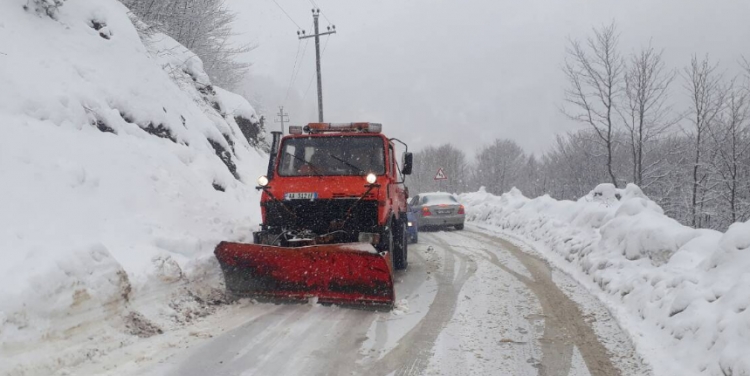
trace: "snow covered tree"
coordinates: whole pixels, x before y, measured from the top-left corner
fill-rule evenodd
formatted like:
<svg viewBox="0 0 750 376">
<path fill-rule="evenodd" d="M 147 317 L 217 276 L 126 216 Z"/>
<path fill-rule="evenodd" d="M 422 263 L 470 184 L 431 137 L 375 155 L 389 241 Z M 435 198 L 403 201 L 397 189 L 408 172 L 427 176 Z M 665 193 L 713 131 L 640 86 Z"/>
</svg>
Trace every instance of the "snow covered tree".
<svg viewBox="0 0 750 376">
<path fill-rule="evenodd" d="M 27 0 L 27 4 L 23 7 L 27 10 L 32 10 L 40 14 L 45 14 L 51 18 L 56 19 L 57 12 L 59 7 L 63 5 L 65 0 Z"/>
<path fill-rule="evenodd" d="M 205 70 L 215 85 L 229 89 L 233 89 L 243 78 L 246 74 L 250 64 L 242 61 L 241 57 L 253 48 L 250 44 L 235 46 L 229 40 L 236 35 L 232 29 L 232 25 L 237 15 L 227 8 L 224 0 L 120 0 L 136 15 L 144 21 L 173 38 L 199 56 L 203 62 Z"/>
</svg>

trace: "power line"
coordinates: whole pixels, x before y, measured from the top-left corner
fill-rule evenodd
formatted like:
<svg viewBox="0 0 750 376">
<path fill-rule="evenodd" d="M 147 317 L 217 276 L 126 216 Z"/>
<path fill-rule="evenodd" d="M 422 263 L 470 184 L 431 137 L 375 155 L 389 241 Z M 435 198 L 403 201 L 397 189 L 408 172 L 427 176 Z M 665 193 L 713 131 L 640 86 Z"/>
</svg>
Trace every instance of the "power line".
<svg viewBox="0 0 750 376">
<path fill-rule="evenodd" d="M 304 59 L 309 42 L 307 39 L 303 50 L 300 58 L 299 54 L 301 43 L 301 41 L 299 42 L 297 52 L 295 56 L 295 61 L 294 65 L 287 90 L 284 99 L 283 104 L 286 104 L 291 88 L 296 80 L 302 68 L 301 64 L 297 64 L 298 60 L 301 63 Z"/>
<path fill-rule="evenodd" d="M 296 25 L 298 29 L 302 29 L 301 28 L 292 18 L 278 3 L 276 0 L 272 0 L 276 5 L 288 18 L 288 19 Z"/>
<path fill-rule="evenodd" d="M 304 59 L 305 54 L 310 41 L 308 40 L 306 41 L 305 42 L 305 46 L 303 49 L 303 51 L 300 60 L 300 64 L 294 77 L 294 79 L 295 81 L 298 76 L 300 71 L 301 71 L 302 67 L 301 63 Z"/>
<path fill-rule="evenodd" d="M 299 56 L 300 49 L 302 42 L 301 44 L 301 40 L 298 44 L 298 47 L 295 56 L 294 65 L 291 74 L 288 86 L 283 103 L 287 103 L 286 102 L 288 98 L 291 87 L 294 81 L 296 68 L 297 68 L 297 64 Z"/>
</svg>

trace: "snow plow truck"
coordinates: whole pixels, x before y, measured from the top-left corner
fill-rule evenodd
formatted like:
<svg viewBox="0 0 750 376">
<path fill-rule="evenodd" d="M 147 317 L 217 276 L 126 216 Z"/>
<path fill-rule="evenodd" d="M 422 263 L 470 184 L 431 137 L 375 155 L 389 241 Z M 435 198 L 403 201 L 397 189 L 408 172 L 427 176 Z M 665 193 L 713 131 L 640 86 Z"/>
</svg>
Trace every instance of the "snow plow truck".
<svg viewBox="0 0 750 376">
<path fill-rule="evenodd" d="M 351 306 L 366 306 L 382 309 L 392 309 L 395 299 L 393 271 L 406 269 L 408 264 L 407 213 L 408 188 L 404 185 L 405 176 L 411 174 L 413 158 L 406 144 L 396 138 L 388 138 L 381 133 L 382 125 L 377 123 L 311 123 L 305 126 L 289 126 L 289 135 L 282 137 L 281 132 L 272 132 L 273 136 L 267 174 L 259 178 L 257 189 L 262 191 L 260 204 L 262 216 L 261 230 L 253 234 L 254 244 L 221 242 L 214 251 L 224 274 L 227 292 L 230 296 L 251 297 L 272 301 L 290 301 L 314 298 L 323 303 Z M 405 146 L 398 162 L 396 150 L 397 143 Z"/>
</svg>

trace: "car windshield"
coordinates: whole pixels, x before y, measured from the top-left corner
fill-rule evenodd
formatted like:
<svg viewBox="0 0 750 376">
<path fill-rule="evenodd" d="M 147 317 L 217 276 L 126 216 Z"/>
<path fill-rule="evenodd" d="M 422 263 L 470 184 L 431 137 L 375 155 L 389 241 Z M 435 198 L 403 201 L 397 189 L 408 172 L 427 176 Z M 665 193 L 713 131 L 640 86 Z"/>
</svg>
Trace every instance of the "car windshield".
<svg viewBox="0 0 750 376">
<path fill-rule="evenodd" d="M 281 148 L 281 156 L 278 172 L 280 176 L 343 175 L 364 175 L 371 173 L 378 175 L 385 173 L 384 152 L 384 144 L 381 138 L 376 136 L 369 137 L 365 136 L 347 137 L 337 136 L 333 137 L 319 137 L 291 138 L 284 141 Z"/>
</svg>

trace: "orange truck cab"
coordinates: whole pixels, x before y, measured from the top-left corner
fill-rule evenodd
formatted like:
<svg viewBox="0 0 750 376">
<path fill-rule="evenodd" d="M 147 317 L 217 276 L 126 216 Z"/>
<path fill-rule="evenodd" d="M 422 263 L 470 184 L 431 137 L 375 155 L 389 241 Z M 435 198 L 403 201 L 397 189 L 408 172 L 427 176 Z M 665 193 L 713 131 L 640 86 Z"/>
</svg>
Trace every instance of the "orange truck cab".
<svg viewBox="0 0 750 376">
<path fill-rule="evenodd" d="M 408 263 L 407 238 L 407 206 L 408 192 L 403 179 L 412 171 L 412 155 L 405 144 L 398 139 L 388 138 L 381 133 L 383 125 L 376 123 L 311 123 L 306 126 L 290 126 L 290 134 L 282 138 L 280 132 L 274 132 L 267 175 L 260 176 L 257 189 L 262 190 L 261 207 L 263 221 L 260 231 L 254 233 L 254 243 L 282 247 L 298 247 L 324 244 L 369 243 L 379 252 L 390 254 L 390 261 L 395 269 L 405 269 Z M 396 151 L 396 142 L 405 146 L 406 150 L 400 157 Z"/>
</svg>

